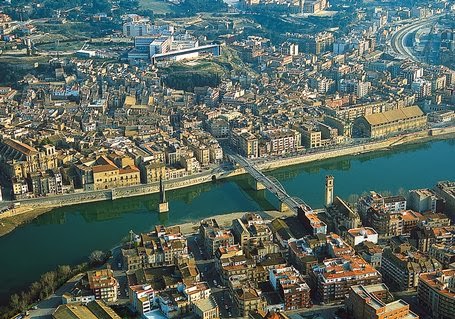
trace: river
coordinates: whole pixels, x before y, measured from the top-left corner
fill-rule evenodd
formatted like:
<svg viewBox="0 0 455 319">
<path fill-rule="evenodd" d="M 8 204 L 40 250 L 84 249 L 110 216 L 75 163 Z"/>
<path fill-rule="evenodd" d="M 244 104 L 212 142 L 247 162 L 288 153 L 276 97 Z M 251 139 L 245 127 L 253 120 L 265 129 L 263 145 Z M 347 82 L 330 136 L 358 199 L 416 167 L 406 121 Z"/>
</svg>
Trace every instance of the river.
<svg viewBox="0 0 455 319">
<path fill-rule="evenodd" d="M 0 281 L 0 303 L 7 301 L 11 293 L 38 279 L 41 273 L 54 269 L 60 264 L 75 264 L 84 260 L 94 249 L 106 250 L 113 247 L 132 230 L 137 233 L 149 230 L 158 223 L 167 225 L 199 220 L 208 216 L 239 211 L 249 211 L 273 209 L 278 204 L 274 197 L 265 191 L 257 192 L 250 189 L 248 176 L 244 175 L 229 179 L 173 191 L 167 192 L 170 208 L 169 214 L 158 214 L 156 210 L 158 198 L 157 194 L 118 200 L 57 208 L 20 227 L 0 239 L 1 264 Z M 323 206 L 325 176 L 331 173 L 335 178 L 335 194 L 347 199 L 353 194 L 360 194 L 369 190 L 397 192 L 403 189 L 433 187 L 439 180 L 455 180 L 455 139 L 399 147 L 391 151 L 383 151 L 322 161 L 279 169 L 269 173 L 277 178 L 291 195 L 300 197 L 314 208 Z"/>
</svg>

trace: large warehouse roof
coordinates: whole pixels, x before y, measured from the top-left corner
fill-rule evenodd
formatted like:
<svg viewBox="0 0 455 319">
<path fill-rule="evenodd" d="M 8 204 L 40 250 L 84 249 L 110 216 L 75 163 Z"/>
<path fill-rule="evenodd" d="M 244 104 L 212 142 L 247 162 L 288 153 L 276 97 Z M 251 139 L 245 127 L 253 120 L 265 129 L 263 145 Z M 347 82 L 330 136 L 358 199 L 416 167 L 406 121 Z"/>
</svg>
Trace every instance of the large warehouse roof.
<svg viewBox="0 0 455 319">
<path fill-rule="evenodd" d="M 389 123 L 394 121 L 423 116 L 424 114 L 418 106 L 412 106 L 410 107 L 406 107 L 388 111 L 381 113 L 366 115 L 365 118 L 368 123 L 373 126 Z"/>
</svg>

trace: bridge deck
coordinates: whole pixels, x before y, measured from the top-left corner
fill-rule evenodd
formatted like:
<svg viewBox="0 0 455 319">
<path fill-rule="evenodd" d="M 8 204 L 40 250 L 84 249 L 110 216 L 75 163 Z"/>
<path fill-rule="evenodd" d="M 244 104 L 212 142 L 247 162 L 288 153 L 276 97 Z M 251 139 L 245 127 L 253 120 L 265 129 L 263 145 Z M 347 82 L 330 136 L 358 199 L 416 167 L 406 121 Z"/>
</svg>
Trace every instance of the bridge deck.
<svg viewBox="0 0 455 319">
<path fill-rule="evenodd" d="M 289 195 L 279 181 L 272 177 L 267 176 L 258 168 L 247 159 L 241 156 L 236 154 L 237 155 L 230 155 L 231 159 L 237 163 L 245 169 L 256 181 L 262 184 L 280 200 L 284 204 L 296 214 L 298 213 L 298 209 L 300 208 L 307 212 L 311 212 L 312 208 L 301 199 L 297 197 L 293 197 Z"/>
</svg>

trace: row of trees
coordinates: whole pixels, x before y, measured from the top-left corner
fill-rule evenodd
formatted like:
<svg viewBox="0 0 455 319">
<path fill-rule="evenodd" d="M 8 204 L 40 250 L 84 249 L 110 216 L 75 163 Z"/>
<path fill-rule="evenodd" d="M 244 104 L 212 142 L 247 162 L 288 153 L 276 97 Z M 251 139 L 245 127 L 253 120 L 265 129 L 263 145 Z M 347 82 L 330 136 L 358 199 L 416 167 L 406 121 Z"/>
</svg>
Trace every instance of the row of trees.
<svg viewBox="0 0 455 319">
<path fill-rule="evenodd" d="M 53 294 L 57 288 L 61 286 L 72 277 L 95 267 L 98 267 L 104 264 L 111 255 L 110 252 L 93 251 L 88 258 L 88 261 L 74 266 L 64 265 L 59 265 L 56 270 L 47 272 L 42 275 L 39 280 L 34 282 L 26 289 L 19 293 L 13 294 L 10 298 L 9 305 L 2 308 L 0 308 L 1 319 L 5 319 L 10 318 L 16 314 L 24 312 L 33 304 L 39 301 L 47 298 Z"/>
<path fill-rule="evenodd" d="M 164 83 L 168 86 L 175 89 L 180 90 L 184 90 L 190 92 L 194 91 L 194 87 L 201 87 L 206 86 L 215 87 L 219 85 L 221 81 L 221 75 L 217 73 L 213 73 L 208 71 L 189 71 L 187 72 L 175 72 L 164 77 L 163 78 Z"/>
</svg>

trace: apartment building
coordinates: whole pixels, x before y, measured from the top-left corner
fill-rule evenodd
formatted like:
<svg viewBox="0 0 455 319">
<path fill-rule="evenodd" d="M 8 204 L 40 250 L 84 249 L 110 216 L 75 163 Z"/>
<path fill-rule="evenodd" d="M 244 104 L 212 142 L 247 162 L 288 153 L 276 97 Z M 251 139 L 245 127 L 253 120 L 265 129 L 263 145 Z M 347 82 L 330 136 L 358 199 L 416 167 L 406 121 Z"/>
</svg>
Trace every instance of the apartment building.
<svg viewBox="0 0 455 319">
<path fill-rule="evenodd" d="M 259 155 L 259 141 L 258 137 L 254 134 L 248 131 L 244 130 L 232 130 L 230 138 L 230 142 L 233 147 L 236 148 L 239 153 L 240 154 L 248 158 L 257 158 Z"/>
<path fill-rule="evenodd" d="M 239 244 L 243 247 L 254 246 L 258 245 L 261 242 L 268 242 L 273 241 L 273 235 L 271 230 L 265 222 L 260 215 L 252 213 L 246 213 L 242 218 L 233 220 L 232 223 L 231 229 L 235 239 L 235 242 Z"/>
<path fill-rule="evenodd" d="M 292 265 L 300 272 L 305 275 L 309 274 L 313 266 L 317 264 L 318 260 L 315 253 L 313 248 L 310 245 L 305 239 L 301 239 L 295 240 L 295 239 L 289 242 L 289 260 Z"/>
<path fill-rule="evenodd" d="M 416 288 L 418 284 L 418 279 L 420 273 L 440 270 L 442 265 L 436 259 L 428 257 L 416 250 L 410 244 L 401 244 L 393 250 L 389 248 L 384 249 L 381 268 L 381 273 L 385 282 L 391 287 L 400 290 L 408 290 Z"/>
<path fill-rule="evenodd" d="M 443 269 L 448 268 L 449 268 L 452 263 L 455 263 L 455 245 L 439 244 L 433 244 L 429 249 L 428 253 L 430 257 L 431 257 L 435 259 L 441 263 Z"/>
<path fill-rule="evenodd" d="M 238 288 L 234 290 L 234 301 L 239 310 L 242 317 L 248 318 L 249 313 L 259 311 L 263 311 L 266 309 L 267 303 L 265 299 L 262 295 L 261 290 L 246 286 L 244 287 Z"/>
<path fill-rule="evenodd" d="M 143 315 L 149 312 L 153 309 L 154 304 L 154 300 L 156 296 L 156 292 L 150 285 L 146 284 L 144 285 L 139 285 L 129 286 L 129 291 L 128 295 L 131 306 L 135 311 L 141 315 Z"/>
<path fill-rule="evenodd" d="M 311 305 L 310 288 L 298 270 L 291 266 L 287 267 L 275 267 L 269 270 L 269 280 L 275 291 L 279 292 L 284 301 L 284 308 L 286 311 L 310 307 Z"/>
<path fill-rule="evenodd" d="M 317 148 L 322 146 L 322 132 L 312 127 L 308 126 L 302 126 L 299 130 L 301 134 L 302 142 L 303 145 L 307 148 Z"/>
<path fill-rule="evenodd" d="M 343 301 L 348 293 L 350 286 L 359 284 L 364 285 L 375 284 L 381 282 L 381 274 L 362 258 L 358 256 L 345 256 L 340 258 L 326 259 L 320 264 L 314 266 L 310 275 L 312 286 L 316 293 L 316 298 L 325 304 Z"/>
<path fill-rule="evenodd" d="M 169 227 L 165 227 L 161 225 L 157 225 L 152 233 L 141 234 L 137 246 L 129 249 L 122 249 L 122 253 L 124 264 L 124 268 L 128 270 L 133 270 L 150 267 L 155 267 L 175 264 L 176 258 L 182 258 L 188 254 L 188 250 L 186 238 L 182 235 L 178 226 Z"/>
<path fill-rule="evenodd" d="M 447 212 L 448 216 L 452 218 L 453 221 L 455 217 L 455 182 L 445 181 L 443 182 L 439 182 L 435 188 L 434 189 L 437 195 L 441 196 L 444 199 L 446 203 L 445 207 L 446 207 L 445 211 Z"/>
<path fill-rule="evenodd" d="M 200 222 L 199 233 L 204 243 L 205 248 L 207 253 L 212 257 L 219 247 L 226 247 L 234 245 L 234 237 L 230 230 L 221 229 L 215 219 L 205 219 Z"/>
<path fill-rule="evenodd" d="M 265 143 L 265 147 L 267 154 L 280 155 L 289 152 L 295 151 L 300 148 L 301 144 L 301 134 L 295 130 L 283 129 L 277 129 L 275 130 L 270 130 L 262 132 L 263 142 Z"/>
<path fill-rule="evenodd" d="M 370 208 L 380 209 L 386 212 L 397 213 L 401 211 L 406 210 L 407 206 L 407 200 L 402 196 L 383 196 L 377 192 L 371 191 L 369 195 L 363 197 L 359 200 L 358 207 L 361 214 L 365 216 Z"/>
<path fill-rule="evenodd" d="M 187 298 L 189 302 L 193 303 L 199 300 L 209 298 L 211 294 L 211 290 L 206 282 L 193 282 L 195 283 L 187 284 L 182 284 L 181 287 L 183 289 L 177 289 L 183 291 L 183 293 Z"/>
<path fill-rule="evenodd" d="M 87 272 L 88 287 L 92 290 L 94 294 L 96 299 L 100 299 L 106 302 L 116 302 L 118 295 L 118 289 L 119 285 L 111 269 L 101 269 Z"/>
<path fill-rule="evenodd" d="M 435 213 L 436 212 L 443 212 L 444 208 L 444 200 L 436 194 L 433 190 L 429 189 L 417 189 L 409 191 L 407 203 L 408 203 L 408 208 L 418 212 L 426 212 L 430 211 Z"/>
<path fill-rule="evenodd" d="M 348 311 L 351 319 L 385 319 L 389 318 L 398 319 L 417 319 L 420 317 L 412 312 L 408 303 L 403 300 L 389 301 L 387 300 L 391 295 L 386 285 L 382 284 L 375 284 L 373 285 L 356 285 L 351 287 L 349 291 L 349 296 L 345 302 Z"/>
<path fill-rule="evenodd" d="M 327 232 L 327 224 L 320 219 L 316 213 L 310 212 L 306 212 L 303 210 L 299 210 L 298 215 L 299 220 L 302 222 L 306 230 L 309 231 L 311 235 L 324 234 L 324 236 Z"/>
<path fill-rule="evenodd" d="M 437 227 L 432 228 L 432 229 L 434 236 L 434 241 L 436 244 L 440 244 L 455 245 L 455 225 L 451 225 L 453 226 Z"/>
<path fill-rule="evenodd" d="M 334 233 L 329 233 L 331 234 L 326 235 L 326 248 L 328 256 L 332 258 L 336 258 L 338 257 L 354 255 L 355 253 L 354 249 L 348 244 L 338 235 Z"/>
<path fill-rule="evenodd" d="M 455 269 L 448 269 L 440 271 L 424 273 L 420 274 L 418 288 L 418 299 L 422 306 L 430 313 L 432 318 L 437 319 L 443 319 L 454 318 L 455 300 Z"/>
<path fill-rule="evenodd" d="M 220 258 L 216 260 L 216 266 L 221 274 L 221 278 L 224 283 L 229 282 L 233 276 L 243 276 L 248 279 L 249 283 L 256 283 L 267 280 L 268 272 L 264 267 L 258 265 L 255 260 L 244 255 L 235 255 L 233 256 L 225 257 L 221 256 Z"/>
<path fill-rule="evenodd" d="M 380 269 L 382 263 L 382 259 L 383 249 L 378 245 L 368 241 L 365 241 L 360 244 L 354 247 L 357 254 L 361 256 L 361 257 L 375 268 Z"/>
</svg>

